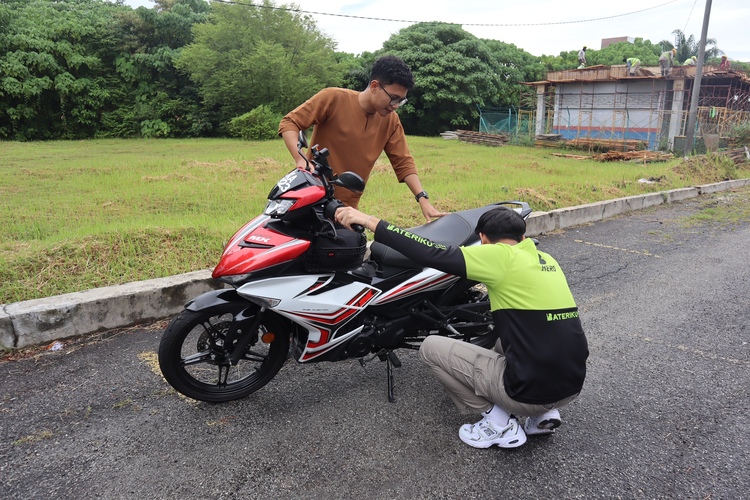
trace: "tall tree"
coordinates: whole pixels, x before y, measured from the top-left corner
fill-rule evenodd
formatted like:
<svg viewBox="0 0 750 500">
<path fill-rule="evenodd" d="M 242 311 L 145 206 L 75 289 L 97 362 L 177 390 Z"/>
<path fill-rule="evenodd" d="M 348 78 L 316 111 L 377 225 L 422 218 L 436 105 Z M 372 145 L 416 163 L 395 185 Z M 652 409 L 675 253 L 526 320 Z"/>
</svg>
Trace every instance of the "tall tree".
<svg viewBox="0 0 750 500">
<path fill-rule="evenodd" d="M 374 56 L 390 53 L 400 56 L 412 68 L 415 78 L 415 89 L 410 93 L 409 101 L 399 113 L 407 133 L 419 135 L 435 135 L 447 129 L 466 128 L 475 128 L 481 107 L 512 106 L 518 103 L 520 83 L 527 77 L 534 78 L 543 70 L 535 58 L 512 45 L 501 42 L 479 39 L 457 25 L 444 23 L 419 23 L 403 29 L 391 37 Z"/>
<path fill-rule="evenodd" d="M 662 40 L 661 45 L 667 50 L 674 48 L 678 49 L 674 60 L 683 62 L 693 56 L 697 56 L 700 48 L 700 39 L 696 40 L 693 34 L 686 37 L 682 30 L 676 29 L 671 33 L 676 36 L 674 44 L 667 40 Z M 704 57 L 706 61 L 720 56 L 724 53 L 716 46 L 716 41 L 713 37 L 706 40 L 706 47 Z"/>
<path fill-rule="evenodd" d="M 0 4 L 0 17 L 3 21 L 3 29 L 0 35 L 0 136 L 19 140 L 87 137 L 95 132 L 103 109 L 111 102 L 107 80 L 112 56 L 116 52 L 117 40 L 114 34 L 118 27 L 114 13 L 124 11 L 127 7 L 98 0 L 6 0 Z"/>
<path fill-rule="evenodd" d="M 183 46 L 192 40 L 192 26 L 206 20 L 210 6 L 203 0 L 160 0 L 153 9 L 141 8 L 120 14 L 125 36 L 122 49 L 115 62 L 116 75 L 120 82 L 117 88 L 117 106 L 103 115 L 103 127 L 99 135 L 156 137 L 165 136 L 183 137 L 210 134 L 216 125 L 209 112 L 202 106 L 197 87 L 186 75 L 176 70 L 173 62 L 179 55 Z"/>
<path fill-rule="evenodd" d="M 324 87 L 340 84 L 341 71 L 334 52 L 335 44 L 330 38 L 322 34 L 311 17 L 276 8 L 275 3 L 266 0 L 261 4 L 224 4 L 214 3 L 207 23 L 194 26 L 194 41 L 185 47 L 176 62 L 178 68 L 186 72 L 200 86 L 200 92 L 208 106 L 217 108 L 224 122 L 264 104 L 275 111 L 285 113 Z"/>
</svg>

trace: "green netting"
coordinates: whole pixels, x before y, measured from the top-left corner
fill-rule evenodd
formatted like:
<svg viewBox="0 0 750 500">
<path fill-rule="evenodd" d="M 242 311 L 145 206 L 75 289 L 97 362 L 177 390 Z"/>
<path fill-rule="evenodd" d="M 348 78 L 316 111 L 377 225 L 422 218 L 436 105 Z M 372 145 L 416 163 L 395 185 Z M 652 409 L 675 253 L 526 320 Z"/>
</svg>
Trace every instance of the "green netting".
<svg viewBox="0 0 750 500">
<path fill-rule="evenodd" d="M 504 110 L 484 109 L 480 109 L 480 120 L 479 131 L 486 133 L 500 133 L 511 134 L 516 132 L 518 120 L 518 116 L 515 110 L 511 109 Z"/>
</svg>

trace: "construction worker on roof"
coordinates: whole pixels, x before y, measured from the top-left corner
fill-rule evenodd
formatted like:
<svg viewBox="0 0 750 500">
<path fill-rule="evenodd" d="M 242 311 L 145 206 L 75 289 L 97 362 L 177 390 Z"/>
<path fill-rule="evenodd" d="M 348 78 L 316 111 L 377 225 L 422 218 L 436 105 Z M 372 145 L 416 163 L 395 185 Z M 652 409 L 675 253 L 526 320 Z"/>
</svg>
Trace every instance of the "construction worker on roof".
<svg viewBox="0 0 750 500">
<path fill-rule="evenodd" d="M 731 64 L 727 56 L 726 55 L 722 55 L 721 57 L 721 61 L 719 65 L 719 69 L 722 70 L 729 70 L 731 66 Z"/>
<path fill-rule="evenodd" d="M 696 65 L 697 57 L 695 56 L 693 56 L 689 58 L 682 64 L 685 66 L 694 66 Z"/>
<path fill-rule="evenodd" d="M 661 70 L 661 76 L 664 77 L 669 76 L 670 70 L 674 63 L 674 57 L 677 51 L 675 47 L 670 50 L 662 53 L 659 59 L 659 63 Z"/>
<path fill-rule="evenodd" d="M 632 57 L 630 58 L 624 58 L 624 62 L 626 63 L 628 75 L 631 76 L 635 76 L 637 72 L 641 65 L 641 62 L 638 58 Z"/>
</svg>

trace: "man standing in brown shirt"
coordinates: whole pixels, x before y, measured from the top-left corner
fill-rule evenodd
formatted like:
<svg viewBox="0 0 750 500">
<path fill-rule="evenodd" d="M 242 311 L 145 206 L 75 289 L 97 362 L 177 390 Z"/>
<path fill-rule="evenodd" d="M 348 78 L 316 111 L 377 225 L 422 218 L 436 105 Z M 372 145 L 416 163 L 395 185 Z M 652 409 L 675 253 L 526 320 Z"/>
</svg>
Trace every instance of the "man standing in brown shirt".
<svg viewBox="0 0 750 500">
<path fill-rule="evenodd" d="M 357 173 L 367 183 L 372 168 L 382 152 L 386 153 L 399 182 L 404 182 L 410 189 L 427 221 L 445 215 L 433 207 L 418 177 L 415 162 L 409 150 L 402 125 L 395 110 L 407 101 L 406 94 L 415 86 L 410 68 L 397 56 L 385 56 L 378 59 L 373 66 L 367 88 L 361 92 L 340 88 L 325 88 L 285 116 L 280 123 L 279 132 L 298 167 L 306 167 L 305 159 L 298 154 L 297 145 L 299 131 L 314 126 L 311 142 L 329 150 L 328 162 L 336 175 L 348 170 Z M 336 195 L 344 204 L 357 208 L 361 194 L 336 186 Z"/>
</svg>

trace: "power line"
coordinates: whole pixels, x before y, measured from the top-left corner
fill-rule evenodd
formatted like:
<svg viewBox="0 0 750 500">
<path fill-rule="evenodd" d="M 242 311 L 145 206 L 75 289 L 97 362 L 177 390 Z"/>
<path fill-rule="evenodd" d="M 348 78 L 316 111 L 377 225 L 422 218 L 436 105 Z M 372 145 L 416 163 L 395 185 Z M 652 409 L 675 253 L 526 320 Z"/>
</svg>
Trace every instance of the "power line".
<svg viewBox="0 0 750 500">
<path fill-rule="evenodd" d="M 639 10 L 626 13 L 609 16 L 580 20 L 533 23 L 495 23 L 491 24 L 485 23 L 476 24 L 472 23 L 458 23 L 452 22 L 444 24 L 450 24 L 462 26 L 497 27 L 519 27 L 560 25 L 584 23 L 605 20 L 628 16 L 659 8 L 676 2 L 678 0 L 671 0 L 664 3 Z M 261 8 L 299 13 L 304 14 L 349 18 L 353 19 L 377 21 L 406 23 L 411 24 L 422 23 L 425 21 L 405 20 L 351 15 L 310 11 L 286 7 L 282 7 L 248 4 L 240 2 L 228 0 L 210 0 L 213 2 L 238 5 L 243 5 L 249 7 Z"/>
<path fill-rule="evenodd" d="M 691 10 L 685 24 L 685 26 L 682 31 L 684 33 L 686 29 L 693 12 L 695 6 L 697 2 L 697 0 L 694 0 L 693 7 L 692 5 Z"/>
</svg>

